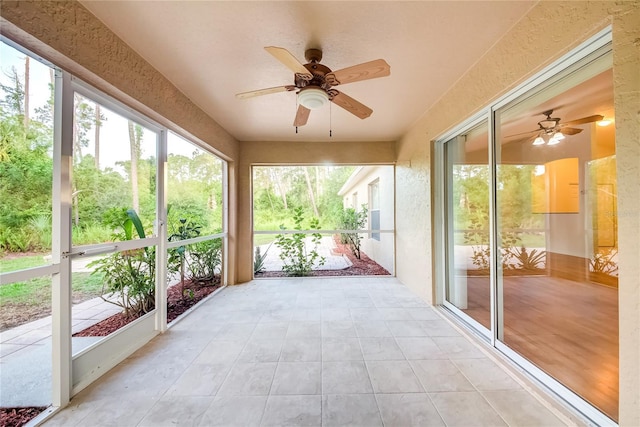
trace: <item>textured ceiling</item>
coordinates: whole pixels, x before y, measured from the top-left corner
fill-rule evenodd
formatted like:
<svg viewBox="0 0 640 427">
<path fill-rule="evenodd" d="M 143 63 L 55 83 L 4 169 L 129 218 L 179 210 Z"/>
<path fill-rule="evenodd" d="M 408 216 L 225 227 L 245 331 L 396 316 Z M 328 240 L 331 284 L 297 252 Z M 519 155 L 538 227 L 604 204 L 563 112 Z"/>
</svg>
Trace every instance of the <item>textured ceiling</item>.
<svg viewBox="0 0 640 427">
<path fill-rule="evenodd" d="M 335 2 L 321 1 L 301 2 L 271 1 L 82 1 L 87 8 L 238 140 L 296 140 L 319 141 L 328 140 L 331 125 L 334 140 L 380 141 L 398 139 L 495 43 L 536 3 L 529 1 L 429 1 Z M 264 46 L 283 46 L 303 62 L 305 48 L 321 48 L 324 54 L 321 63 L 334 70 L 380 58 L 384 59 L 391 65 L 391 76 L 341 86 L 337 88 L 373 109 L 372 117 L 362 120 L 335 105 L 312 111 L 308 124 L 296 132 L 292 125 L 296 109 L 296 96 L 292 91 L 248 99 L 236 99 L 236 93 L 293 83 L 293 73 L 264 50 Z"/>
</svg>

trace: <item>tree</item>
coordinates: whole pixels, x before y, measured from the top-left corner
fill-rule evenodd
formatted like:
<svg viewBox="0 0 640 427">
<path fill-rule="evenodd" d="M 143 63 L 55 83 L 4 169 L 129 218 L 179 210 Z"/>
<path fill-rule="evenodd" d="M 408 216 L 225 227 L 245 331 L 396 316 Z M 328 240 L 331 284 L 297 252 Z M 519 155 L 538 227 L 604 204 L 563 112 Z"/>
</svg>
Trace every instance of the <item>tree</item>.
<svg viewBox="0 0 640 427">
<path fill-rule="evenodd" d="M 94 127 L 94 147 L 95 145 L 94 154 L 94 159 L 96 168 L 99 169 L 100 167 L 100 130 L 103 122 L 106 118 L 101 114 L 101 108 L 99 104 L 96 104 L 95 108 Z"/>
<path fill-rule="evenodd" d="M 29 107 L 29 95 L 30 77 L 29 79 L 30 57 L 25 55 L 25 69 L 24 82 L 25 80 L 24 87 L 24 126 L 27 130 L 29 126 L 29 116 L 30 112 Z"/>
<path fill-rule="evenodd" d="M 313 209 L 314 215 L 316 218 L 319 217 L 318 209 L 316 203 L 315 197 L 309 174 L 308 169 L 307 167 L 303 167 L 303 172 L 304 174 L 310 201 Z"/>
<path fill-rule="evenodd" d="M 132 193 L 132 202 L 133 210 L 139 213 L 139 199 L 138 176 L 138 162 L 140 155 L 140 146 L 143 132 L 141 126 L 136 124 L 132 121 L 128 119 L 128 125 L 130 148 L 130 157 L 131 161 L 130 168 L 130 178 Z"/>
</svg>

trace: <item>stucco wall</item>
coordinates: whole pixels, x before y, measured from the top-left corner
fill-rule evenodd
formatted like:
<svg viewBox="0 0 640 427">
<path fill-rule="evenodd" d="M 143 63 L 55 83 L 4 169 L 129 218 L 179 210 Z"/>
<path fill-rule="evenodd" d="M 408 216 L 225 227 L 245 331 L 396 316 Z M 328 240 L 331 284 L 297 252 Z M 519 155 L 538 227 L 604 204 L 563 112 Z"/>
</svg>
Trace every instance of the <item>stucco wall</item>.
<svg viewBox="0 0 640 427">
<path fill-rule="evenodd" d="M 238 228 L 237 257 L 237 280 L 241 283 L 251 280 L 253 276 L 252 260 L 253 256 L 252 234 L 251 177 L 251 165 L 311 165 L 318 164 L 351 165 L 374 164 L 393 164 L 395 157 L 395 142 L 303 142 L 299 142 L 241 142 L 240 147 L 238 170 L 238 214 L 236 219 Z"/>
<path fill-rule="evenodd" d="M 427 143 L 420 145 L 410 160 L 397 162 L 396 170 L 396 275 L 400 280 L 428 302 L 433 303 L 431 244 L 430 162 L 430 149 Z"/>
<path fill-rule="evenodd" d="M 397 211 L 403 215 L 397 215 L 397 277 L 429 301 L 437 284 L 431 283 L 432 274 L 430 246 L 419 243 L 431 241 L 430 194 L 429 176 L 431 163 L 429 145 L 438 136 L 475 113 L 581 43 L 611 23 L 613 32 L 614 72 L 614 89 L 616 116 L 616 149 L 618 158 L 620 266 L 619 308 L 620 314 L 620 425 L 640 425 L 640 309 L 640 212 L 637 202 L 640 198 L 640 148 L 638 124 L 640 120 L 640 2 L 544 2 L 539 3 L 440 99 L 399 142 L 397 148 L 396 189 Z"/>
</svg>

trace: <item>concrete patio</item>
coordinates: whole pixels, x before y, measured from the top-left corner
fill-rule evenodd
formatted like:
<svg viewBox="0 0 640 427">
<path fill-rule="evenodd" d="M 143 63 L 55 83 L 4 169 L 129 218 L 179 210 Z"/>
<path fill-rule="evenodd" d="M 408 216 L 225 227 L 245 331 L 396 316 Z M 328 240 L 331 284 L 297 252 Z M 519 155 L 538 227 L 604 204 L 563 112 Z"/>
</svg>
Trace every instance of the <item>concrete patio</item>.
<svg viewBox="0 0 640 427">
<path fill-rule="evenodd" d="M 412 425 L 473 426 L 525 425 L 554 426 L 571 422 L 565 413 L 530 392 L 537 388 L 519 375 L 500 366 L 485 348 L 468 337 L 394 278 L 306 278 L 260 280 L 224 289 L 72 399 L 70 405 L 44 424 L 49 426 L 100 425 L 135 426 L 190 425 L 211 426 L 292 426 L 305 425 L 408 426 Z"/>
</svg>

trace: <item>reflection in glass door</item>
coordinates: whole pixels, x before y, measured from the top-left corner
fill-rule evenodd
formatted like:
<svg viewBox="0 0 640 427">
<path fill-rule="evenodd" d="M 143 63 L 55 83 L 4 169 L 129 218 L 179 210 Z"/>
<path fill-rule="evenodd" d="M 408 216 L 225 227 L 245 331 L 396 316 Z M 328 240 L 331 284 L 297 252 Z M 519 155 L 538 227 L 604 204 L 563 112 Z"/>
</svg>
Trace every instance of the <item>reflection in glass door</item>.
<svg viewBox="0 0 640 427">
<path fill-rule="evenodd" d="M 446 217 L 447 239 L 446 255 L 447 265 L 447 275 L 445 297 L 446 302 L 460 310 L 484 327 L 490 329 L 491 323 L 489 221 L 489 195 L 490 173 L 488 161 L 488 140 L 487 123 L 484 123 L 458 135 L 445 143 L 445 157 L 446 179 L 445 188 L 447 213 Z"/>
<path fill-rule="evenodd" d="M 502 139 L 496 148 L 497 206 L 497 227 L 500 256 L 498 288 L 503 296 L 503 322 L 499 322 L 498 338 L 509 347 L 612 418 L 618 419 L 618 332 L 616 170 L 613 92 L 613 73 L 609 71 L 588 73 L 584 70 L 570 75 L 559 84 L 540 91 L 535 97 L 516 101 L 497 112 L 496 117 Z M 523 136 L 520 130 L 534 129 L 538 121 L 541 129 Z"/>
</svg>

